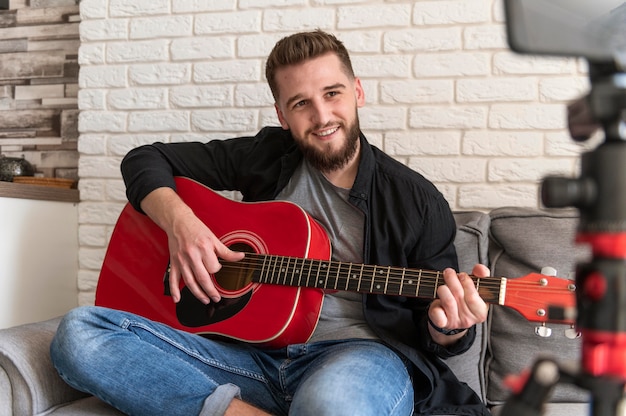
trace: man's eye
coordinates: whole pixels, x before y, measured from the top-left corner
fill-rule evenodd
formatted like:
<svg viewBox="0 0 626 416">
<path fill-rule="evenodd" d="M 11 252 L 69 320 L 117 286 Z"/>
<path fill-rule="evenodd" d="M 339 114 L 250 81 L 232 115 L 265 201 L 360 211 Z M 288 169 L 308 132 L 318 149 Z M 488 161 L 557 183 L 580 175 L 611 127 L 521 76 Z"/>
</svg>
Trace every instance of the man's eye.
<svg viewBox="0 0 626 416">
<path fill-rule="evenodd" d="M 297 102 L 294 104 L 294 108 L 301 107 L 305 105 L 306 103 L 307 102 L 303 100 L 298 102 Z"/>
</svg>

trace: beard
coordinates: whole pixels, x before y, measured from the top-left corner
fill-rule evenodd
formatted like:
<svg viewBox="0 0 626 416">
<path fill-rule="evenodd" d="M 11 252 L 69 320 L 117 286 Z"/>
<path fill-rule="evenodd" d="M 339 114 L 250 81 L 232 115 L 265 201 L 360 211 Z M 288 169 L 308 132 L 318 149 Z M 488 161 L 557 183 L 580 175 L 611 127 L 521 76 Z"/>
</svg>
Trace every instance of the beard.
<svg viewBox="0 0 626 416">
<path fill-rule="evenodd" d="M 359 120 L 357 115 L 353 123 L 347 126 L 345 142 L 341 148 L 333 153 L 329 144 L 322 149 L 309 145 L 303 140 L 295 139 L 306 160 L 315 168 L 323 172 L 331 172 L 339 169 L 345 166 L 354 156 L 358 147 L 360 131 Z"/>
</svg>

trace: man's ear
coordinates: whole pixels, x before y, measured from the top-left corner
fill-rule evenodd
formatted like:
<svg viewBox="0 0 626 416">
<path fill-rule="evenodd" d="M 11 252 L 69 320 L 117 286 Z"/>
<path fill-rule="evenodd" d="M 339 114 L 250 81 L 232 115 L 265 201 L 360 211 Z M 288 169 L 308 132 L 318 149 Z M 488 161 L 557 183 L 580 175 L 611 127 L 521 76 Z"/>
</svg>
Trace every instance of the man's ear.
<svg viewBox="0 0 626 416">
<path fill-rule="evenodd" d="M 360 78 L 356 77 L 355 78 L 355 93 L 356 95 L 357 107 L 363 107 L 365 104 L 365 93 L 363 88 L 361 82 Z"/>
<path fill-rule="evenodd" d="M 274 105 L 277 115 L 278 118 L 281 125 L 284 130 L 289 130 L 289 126 L 286 121 L 282 112 L 280 109 L 278 104 L 276 102 Z"/>
</svg>

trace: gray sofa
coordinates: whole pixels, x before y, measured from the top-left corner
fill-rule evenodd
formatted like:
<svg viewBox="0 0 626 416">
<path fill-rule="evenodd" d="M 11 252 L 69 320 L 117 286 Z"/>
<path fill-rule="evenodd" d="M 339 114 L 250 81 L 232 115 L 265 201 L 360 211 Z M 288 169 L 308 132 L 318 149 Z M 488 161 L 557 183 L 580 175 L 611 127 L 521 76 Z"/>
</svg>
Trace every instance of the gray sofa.
<svg viewBox="0 0 626 416">
<path fill-rule="evenodd" d="M 498 208 L 489 213 L 471 212 L 455 212 L 458 228 L 456 241 L 461 270 L 470 271 L 474 263 L 481 262 L 490 265 L 492 275 L 513 278 L 540 271 L 545 265 L 555 268 L 561 277 L 572 277 L 576 262 L 589 256 L 588 250 L 573 243 L 578 222 L 576 210 L 542 211 L 523 208 Z M 72 389 L 58 377 L 50 362 L 48 348 L 59 318 L 46 321 L 0 330 L 0 416 L 45 415 L 120 415 L 117 411 L 95 398 Z M 530 366 L 538 356 L 548 354 L 563 362 L 579 363 L 580 339 L 571 339 L 564 335 L 569 325 L 550 325 L 553 334 L 548 339 L 535 335 L 536 324 L 530 323 L 513 310 L 500 306 L 491 306 L 488 321 L 479 327 L 477 342 L 466 354 L 451 358 L 448 362 L 460 379 L 471 385 L 491 408 L 494 415 L 498 415 L 510 392 L 501 385 L 506 374 L 516 374 Z M 550 416 L 575 416 L 588 414 L 588 393 L 571 386 L 559 385 L 550 397 L 544 413 Z"/>
</svg>

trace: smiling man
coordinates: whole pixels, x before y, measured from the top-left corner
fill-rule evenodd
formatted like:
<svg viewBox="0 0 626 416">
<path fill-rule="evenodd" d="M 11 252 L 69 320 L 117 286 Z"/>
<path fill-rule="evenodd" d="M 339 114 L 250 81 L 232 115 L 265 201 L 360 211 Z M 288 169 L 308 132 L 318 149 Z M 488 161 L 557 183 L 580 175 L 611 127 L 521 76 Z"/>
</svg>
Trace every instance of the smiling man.
<svg viewBox="0 0 626 416">
<path fill-rule="evenodd" d="M 157 143 L 131 150 L 121 165 L 130 203 L 167 232 L 170 255 L 170 290 L 173 300 L 179 303 L 181 282 L 205 305 L 221 303 L 221 293 L 211 276 L 221 269 L 223 261 L 241 261 L 246 254 L 229 249 L 194 213 L 176 193 L 175 176 L 186 176 L 216 190 L 238 190 L 246 201 L 288 200 L 298 204 L 325 228 L 332 244 L 334 261 L 443 271 L 444 284 L 437 289 L 437 300 L 345 292 L 325 293 L 315 330 L 305 342 L 272 348 L 193 335 L 129 313 L 98 307 L 82 307 L 71 312 L 64 318 L 51 348 L 53 361 L 62 377 L 73 386 L 102 398 L 127 414 L 204 415 L 266 414 L 379 416 L 384 415 L 441 414 L 488 415 L 484 406 L 470 388 L 456 379 L 440 358 L 467 351 L 475 339 L 475 325 L 486 318 L 487 308 L 467 274 L 455 272 L 457 261 L 454 247 L 455 223 L 447 202 L 432 183 L 368 143 L 359 126 L 358 109 L 366 103 L 361 81 L 354 74 L 348 53 L 336 36 L 320 31 L 293 34 L 279 41 L 267 59 L 266 72 L 281 127 L 266 127 L 254 136 L 198 143 Z M 489 270 L 478 264 L 472 273 L 485 277 Z"/>
</svg>

